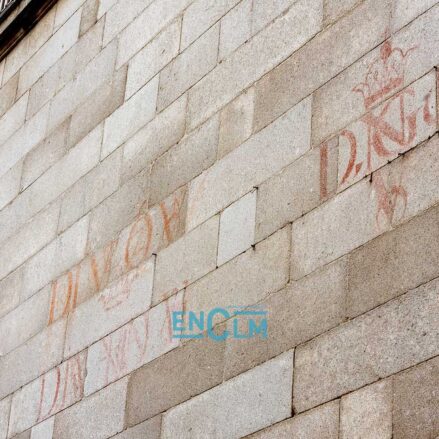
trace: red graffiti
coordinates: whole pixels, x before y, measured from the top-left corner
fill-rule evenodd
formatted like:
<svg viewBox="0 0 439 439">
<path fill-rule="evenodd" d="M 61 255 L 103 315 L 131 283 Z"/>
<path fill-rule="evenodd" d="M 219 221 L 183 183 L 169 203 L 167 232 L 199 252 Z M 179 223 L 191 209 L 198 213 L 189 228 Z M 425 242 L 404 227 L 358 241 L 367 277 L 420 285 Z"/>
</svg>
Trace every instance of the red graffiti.
<svg viewBox="0 0 439 439">
<path fill-rule="evenodd" d="M 387 224 L 392 224 L 398 203 L 400 203 L 402 207 L 402 211 L 404 212 L 407 206 L 408 194 L 402 185 L 387 185 L 380 174 L 374 176 L 373 183 L 373 187 L 377 197 L 377 201 L 376 222 L 378 226 L 381 224 L 380 219 L 383 218 Z"/>
<path fill-rule="evenodd" d="M 147 351 L 148 325 L 148 313 L 137 320 L 127 325 L 113 335 L 102 340 L 105 358 L 103 359 L 105 364 L 105 372 L 104 385 L 108 384 L 118 377 L 122 376 L 130 370 L 129 365 L 129 357 L 133 354 L 132 350 L 134 346 L 136 363 L 140 364 L 144 361 Z M 135 325 L 139 320 L 141 322 L 139 330 Z"/>
<path fill-rule="evenodd" d="M 78 355 L 55 368 L 53 372 L 43 375 L 40 380 L 40 396 L 38 408 L 37 423 L 62 410 L 72 403 L 81 399 L 83 395 L 83 388 L 85 376 L 84 356 Z M 54 382 L 47 382 L 50 376 Z"/>
<path fill-rule="evenodd" d="M 184 190 L 179 190 L 173 196 L 154 207 L 148 213 L 142 213 L 143 207 L 125 235 L 123 230 L 116 239 L 108 244 L 102 249 L 95 252 L 66 274 L 53 282 L 51 294 L 48 325 L 52 324 L 59 318 L 65 316 L 77 306 L 79 298 L 87 297 L 105 289 L 111 280 L 122 276 L 134 269 L 147 259 L 160 248 L 169 244 L 178 238 L 185 215 L 183 208 L 186 194 Z M 111 309 L 121 304 L 129 297 L 130 289 L 130 281 L 121 283 L 121 289 L 118 294 L 106 294 L 100 299 L 106 309 Z"/>
</svg>

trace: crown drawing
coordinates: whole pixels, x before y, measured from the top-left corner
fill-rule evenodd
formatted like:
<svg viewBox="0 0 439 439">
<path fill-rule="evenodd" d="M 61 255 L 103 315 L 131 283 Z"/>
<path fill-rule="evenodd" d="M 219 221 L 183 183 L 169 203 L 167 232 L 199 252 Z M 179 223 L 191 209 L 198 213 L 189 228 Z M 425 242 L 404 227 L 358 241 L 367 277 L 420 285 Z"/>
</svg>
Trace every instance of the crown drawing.
<svg viewBox="0 0 439 439">
<path fill-rule="evenodd" d="M 371 63 L 365 76 L 365 80 L 353 88 L 353 92 L 360 92 L 363 96 L 365 107 L 368 109 L 377 101 L 389 93 L 401 87 L 404 82 L 405 65 L 408 54 L 416 48 L 410 48 L 404 53 L 402 49 L 398 48 L 392 48 L 391 41 L 385 41 L 381 47 L 380 51 L 380 55 L 375 61 Z"/>
</svg>

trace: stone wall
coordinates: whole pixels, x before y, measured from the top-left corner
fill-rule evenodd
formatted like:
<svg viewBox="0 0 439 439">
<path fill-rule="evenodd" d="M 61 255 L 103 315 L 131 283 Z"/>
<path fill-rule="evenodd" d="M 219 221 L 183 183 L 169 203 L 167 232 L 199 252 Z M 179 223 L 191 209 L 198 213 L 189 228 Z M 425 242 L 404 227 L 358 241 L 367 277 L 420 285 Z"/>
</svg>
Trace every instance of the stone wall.
<svg viewBox="0 0 439 439">
<path fill-rule="evenodd" d="M 0 439 L 107 439 L 174 438 L 434 439 L 439 436 L 439 162 L 438 110 L 439 6 L 435 0 L 60 0 L 0 64 Z M 268 337 L 176 339 L 172 321 L 174 312 L 257 305 L 268 312 Z M 236 318 L 215 320 L 215 334 L 234 333 Z"/>
</svg>

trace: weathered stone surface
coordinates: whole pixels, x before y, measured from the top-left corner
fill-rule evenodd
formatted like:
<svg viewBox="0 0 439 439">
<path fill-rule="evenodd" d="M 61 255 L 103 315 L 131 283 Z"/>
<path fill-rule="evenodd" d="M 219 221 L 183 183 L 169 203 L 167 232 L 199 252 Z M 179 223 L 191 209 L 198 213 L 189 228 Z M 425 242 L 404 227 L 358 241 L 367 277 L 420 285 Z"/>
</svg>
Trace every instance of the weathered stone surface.
<svg viewBox="0 0 439 439">
<path fill-rule="evenodd" d="M 47 324 L 48 318 L 48 310 L 50 291 L 46 288 L 23 303 L 0 320 L 0 355 L 5 355 L 21 345 L 38 333 L 44 329 Z"/>
<path fill-rule="evenodd" d="M 10 236 L 21 226 L 44 207 L 55 199 L 63 192 L 67 189 L 79 178 L 90 170 L 98 163 L 102 136 L 102 127 L 98 127 L 73 148 L 64 157 L 48 170 L 30 187 L 16 198 L 13 202 L 0 212 L 0 222 L 2 226 L 0 229 L 0 242 Z"/>
<path fill-rule="evenodd" d="M 18 162 L 8 171 L 4 175 L 0 177 L 0 209 L 1 209 L 11 202 L 18 194 L 20 190 L 20 186 L 22 175 L 23 162 Z"/>
<path fill-rule="evenodd" d="M 185 94 L 166 109 L 156 116 L 153 120 L 140 130 L 126 142 L 123 149 L 124 153 L 124 169 L 123 174 L 124 178 L 135 175 L 167 151 L 170 147 L 174 145 L 184 136 L 186 121 L 186 107 L 187 99 Z"/>
<path fill-rule="evenodd" d="M 135 56 L 129 62 L 127 83 L 126 90 L 126 99 L 131 96 L 158 73 L 161 70 L 178 54 L 179 50 L 181 27 L 181 20 L 177 20 L 165 29 L 152 41 Z"/>
<path fill-rule="evenodd" d="M 177 189 L 190 181 L 197 176 L 214 163 L 217 155 L 217 150 L 219 121 L 219 117 L 214 117 L 197 130 L 181 140 L 178 144 L 170 149 L 156 160 L 152 165 L 149 204 L 153 205 L 161 201 L 166 197 Z"/>
<path fill-rule="evenodd" d="M 0 439 L 164 439 L 168 438 L 439 439 L 437 390 L 439 258 L 439 134 L 439 4 L 425 0 L 59 0 L 31 26 L 24 25 L 19 41 L 0 62 Z M 22 0 L 0 23 L 0 35 L 24 11 L 30 0 Z"/>
<path fill-rule="evenodd" d="M 389 99 L 381 105 L 367 113 L 359 120 L 349 125 L 339 136 L 339 153 L 338 186 L 340 191 L 388 163 L 434 134 L 436 127 L 436 100 L 435 91 L 436 83 L 435 72 L 430 72 L 400 93 Z"/>
<path fill-rule="evenodd" d="M 339 439 L 339 401 L 335 401 L 326 404 L 302 414 L 293 417 L 280 423 L 247 437 L 249 439 L 289 439 L 292 437 L 296 439 Z"/>
<path fill-rule="evenodd" d="M 43 74 L 64 54 L 73 46 L 78 39 L 81 15 L 81 11 L 78 11 L 41 47 L 23 67 L 20 72 L 20 77 L 18 87 L 18 95 L 22 94 L 32 86 L 39 78 Z"/>
<path fill-rule="evenodd" d="M 256 219 L 256 239 L 261 240 L 289 222 L 293 221 L 317 206 L 335 193 L 337 184 L 337 167 L 338 163 L 337 156 L 337 142 L 335 138 L 314 149 L 263 183 L 258 188 L 258 197 Z"/>
<path fill-rule="evenodd" d="M 218 265 L 221 265 L 249 248 L 254 242 L 256 207 L 256 200 L 257 192 L 253 191 L 231 205 L 222 212 L 220 219 L 220 226 L 218 248 Z"/>
<path fill-rule="evenodd" d="M 0 250 L 0 260 L 4 261 L 0 269 L 0 279 L 2 279 L 11 272 L 55 238 L 59 214 L 59 204 L 56 203 L 51 205 L 43 211 L 35 216 L 19 230 L 19 232 L 10 238 L 2 242 Z"/>
<path fill-rule="evenodd" d="M 29 260 L 24 266 L 21 295 L 23 300 L 29 297 L 46 285 L 53 279 L 82 259 L 85 255 L 89 221 L 89 217 L 84 217 L 58 237 Z"/>
<path fill-rule="evenodd" d="M 28 118 L 32 116 L 52 98 L 67 84 L 73 80 L 96 56 L 101 49 L 102 43 L 102 36 L 105 22 L 101 21 L 75 43 L 73 47 L 65 54 L 31 87 L 30 92 L 27 116 Z"/>
<path fill-rule="evenodd" d="M 237 4 L 239 0 L 222 0 L 218 1 L 210 0 L 198 0 L 193 2 L 186 10 L 183 16 L 182 40 L 181 45 L 183 50 L 188 46 L 201 37 L 202 34 L 208 29 L 232 8 Z"/>
<path fill-rule="evenodd" d="M 31 432 L 31 436 L 30 439 L 52 439 L 53 435 L 53 431 L 55 416 L 44 421 L 32 428 Z"/>
<path fill-rule="evenodd" d="M 266 240 L 258 244 L 243 254 L 205 276 L 197 282 L 187 287 L 185 299 L 186 309 L 196 312 L 203 311 L 208 312 L 212 309 L 218 307 L 248 306 L 256 303 L 270 294 L 283 288 L 288 281 L 289 253 L 289 243 L 290 233 L 289 228 L 284 228 Z"/>
<path fill-rule="evenodd" d="M 281 356 L 251 370 L 172 409 L 164 415 L 162 437 L 167 439 L 175 437 L 188 438 L 205 436 L 220 438 L 238 438 L 291 416 L 291 393 L 293 373 L 293 352 L 287 352 Z M 233 412 L 233 423 L 230 419 Z"/>
<path fill-rule="evenodd" d="M 325 24 L 330 24 L 337 20 L 360 3 L 358 0 L 326 0 L 324 3 L 324 20 Z"/>
<path fill-rule="evenodd" d="M 4 115 L 11 107 L 14 104 L 19 75 L 16 75 L 7 82 L 1 86 L 0 91 L 0 117 Z M 5 62 L 3 61 L 0 65 L 0 78 L 1 76 L 1 69 Z"/>
<path fill-rule="evenodd" d="M 216 265 L 218 239 L 219 221 L 219 217 L 216 216 L 211 219 L 181 238 L 158 254 L 156 268 L 154 285 L 153 302 L 155 304 L 163 300 L 189 285 L 209 272 L 215 269 Z"/>
<path fill-rule="evenodd" d="M 189 195 L 188 210 L 188 229 L 193 228 L 238 199 L 254 187 L 289 164 L 302 155 L 309 149 L 310 126 L 311 120 L 311 102 L 308 98 L 299 104 L 264 130 L 254 135 L 244 143 L 191 182 Z"/>
<path fill-rule="evenodd" d="M 252 10 L 252 33 L 254 34 L 258 32 L 264 28 L 268 24 L 273 20 L 280 15 L 290 7 L 296 0 L 275 0 L 271 2 L 267 2 L 263 0 L 254 0 Z"/>
<path fill-rule="evenodd" d="M 11 397 L 6 397 L 6 398 L 0 401 L 0 437 L 1 439 L 5 439 L 7 438 L 9 419 L 11 401 Z"/>
<path fill-rule="evenodd" d="M 101 293 L 92 297 L 89 301 L 85 302 L 75 309 L 67 325 L 66 340 L 64 356 L 67 358 L 85 348 L 144 312 L 150 307 L 154 265 L 153 261 L 149 261 L 140 267 L 132 271 L 125 277 L 113 284 Z"/>
<path fill-rule="evenodd" d="M 120 33 L 119 40 L 119 46 L 117 66 L 121 66 L 125 63 L 147 44 L 163 29 L 177 17 L 193 0 L 167 0 L 163 2 L 153 1 L 145 10 Z M 123 2 L 119 2 L 123 7 Z"/>
<path fill-rule="evenodd" d="M 369 181 L 363 180 L 357 184 L 333 198 L 326 203 L 294 222 L 292 226 L 292 278 L 297 279 L 334 260 L 370 240 L 390 227 L 387 223 L 381 228 L 376 227 L 376 213 L 377 195 L 373 190 Z"/>
<path fill-rule="evenodd" d="M 91 251 L 98 249 L 116 237 L 122 229 L 132 222 L 139 214 L 144 213 L 144 209 L 150 179 L 148 169 L 146 169 L 124 184 L 115 192 L 95 208 L 92 211 L 90 215 L 90 231 L 88 241 L 88 249 Z"/>
<path fill-rule="evenodd" d="M 139 15 L 139 13 L 149 5 L 153 0 L 135 0 L 127 4 L 123 1 L 113 0 L 100 1 L 99 16 L 100 17 L 106 12 L 106 19 L 105 32 L 103 42 L 105 46 L 107 44 L 116 36 Z"/>
<path fill-rule="evenodd" d="M 173 311 L 183 311 L 183 293 L 181 292 L 158 305 L 147 312 L 96 343 L 89 348 L 87 362 L 87 377 L 85 385 L 85 395 L 90 394 L 171 350 L 179 346 L 179 339 L 172 339 L 171 324 Z"/>
<path fill-rule="evenodd" d="M 44 330 L 27 342 L 5 356 L 0 357 L 0 370 L 2 379 L 0 383 L 0 400 L 8 395 L 52 368 L 57 364 L 61 362 L 66 324 L 65 320 L 60 320 Z"/>
<path fill-rule="evenodd" d="M 439 18 L 439 8 L 434 8 L 394 35 L 391 40 L 385 42 L 370 52 L 325 84 L 314 93 L 313 107 L 313 144 L 317 144 L 327 137 L 342 129 L 368 111 L 365 104 L 370 103 L 376 106 L 431 70 L 439 61 L 437 54 L 439 45 L 439 34 L 424 31 L 428 28 L 436 29 Z M 388 70 L 390 61 L 398 66 L 397 81 L 390 82 L 392 78 Z M 372 69 L 383 79 L 377 83 L 370 75 Z M 398 130 L 397 118 L 388 120 Z M 388 61 L 381 58 L 390 50 L 390 57 Z M 384 140 L 389 140 L 383 131 Z"/>
<path fill-rule="evenodd" d="M 393 437 L 396 439 L 407 439 L 413 437 L 421 439 L 426 439 L 430 437 L 436 437 L 439 433 L 439 423 L 437 413 L 439 402 L 437 391 L 439 383 L 439 362 L 437 356 L 436 358 L 401 373 L 394 377 L 393 392 L 394 409 L 393 410 Z"/>
<path fill-rule="evenodd" d="M 92 209 L 98 205 L 119 188 L 121 169 L 122 151 L 118 150 L 98 164 L 95 168 L 79 180 L 63 195 L 59 221 L 58 225 L 58 229 L 62 231 L 69 227 Z"/>
<path fill-rule="evenodd" d="M 110 81 L 104 81 L 100 86 L 96 88 L 90 96 L 76 109 L 72 115 L 71 120 L 68 145 L 74 145 L 79 141 L 87 134 L 123 104 L 124 99 L 126 76 L 126 69 L 122 68 L 115 73 Z"/>
<path fill-rule="evenodd" d="M 368 386 L 341 398 L 340 413 L 340 438 L 345 439 L 357 438 L 372 439 L 377 438 L 388 439 L 392 439 L 392 383 L 390 378 Z"/>
<path fill-rule="evenodd" d="M 4 174 L 18 162 L 35 146 L 43 139 L 46 133 L 46 128 L 49 112 L 49 108 L 47 105 L 31 119 L 25 122 L 7 141 L 0 145 L 0 175 Z"/>
<path fill-rule="evenodd" d="M 55 31 L 66 22 L 80 7 L 84 4 L 85 0 L 61 0 L 57 5 L 54 25 Z"/>
<path fill-rule="evenodd" d="M 348 270 L 349 286 L 347 298 L 347 313 L 349 317 L 353 317 L 369 310 L 419 285 L 439 276 L 438 266 L 439 256 L 437 244 L 439 237 L 439 208 L 434 208 L 429 211 L 392 231 L 372 241 L 349 255 L 348 260 Z"/>
<path fill-rule="evenodd" d="M 114 437 L 114 439 L 136 439 L 140 438 L 156 439 L 160 439 L 161 429 L 161 416 L 159 415 L 136 426 L 128 429 L 125 431 Z"/>
<path fill-rule="evenodd" d="M 127 391 L 127 379 L 122 379 L 99 392 L 82 400 L 77 404 L 65 410 L 56 416 L 55 421 L 53 435 L 53 439 L 58 439 L 70 437 L 90 437 L 90 439 L 105 439 L 123 430 L 124 420 L 125 403 Z"/>
<path fill-rule="evenodd" d="M 158 77 L 155 77 L 132 97 L 122 106 L 108 117 L 105 122 L 104 136 L 102 148 L 102 158 L 104 158 L 134 134 L 154 117 L 156 109 L 156 103 L 158 87 Z"/>
<path fill-rule="evenodd" d="M 439 350 L 438 341 L 438 294 L 439 282 L 434 280 L 366 314 L 344 324 L 335 329 L 296 349 L 295 374 L 294 389 L 293 393 L 295 410 L 300 412 L 370 383 L 382 377 L 386 377 L 437 355 Z"/>
<path fill-rule="evenodd" d="M 87 66 L 54 97 L 51 104 L 51 109 L 49 121 L 49 130 L 56 126 L 73 112 L 73 110 L 79 106 L 103 83 L 110 80 L 113 74 L 117 50 L 116 44 L 111 44 L 99 53 Z"/>
<path fill-rule="evenodd" d="M 256 84 L 255 117 L 255 128 L 260 129 L 300 101 L 384 40 L 383 30 L 389 25 L 390 17 L 390 1 L 368 0 L 321 33 L 279 66 L 265 76 Z M 349 40 L 349 48 L 345 45 Z M 320 68 L 323 64 L 327 68 Z"/>
<path fill-rule="evenodd" d="M 128 390 L 127 403 L 126 422 L 128 426 L 134 425 L 184 401 L 221 383 L 224 363 L 224 343 L 217 342 L 205 337 L 205 339 L 191 341 L 148 364 L 131 374 Z"/>
<path fill-rule="evenodd" d="M 290 283 L 285 289 L 270 296 L 258 304 L 267 313 L 268 333 L 268 339 L 264 339 L 259 336 L 243 339 L 229 337 L 226 346 L 225 368 L 224 377 L 232 377 L 247 370 L 332 328 L 343 322 L 345 317 L 345 305 L 347 285 L 346 264 L 342 261 L 338 261 L 297 282 Z M 249 333 L 248 320 L 240 318 L 237 324 L 240 333 Z M 234 319 L 230 319 L 227 328 L 232 335 L 234 329 Z"/>
<path fill-rule="evenodd" d="M 85 0 L 82 10 L 81 22 L 80 27 L 80 36 L 84 35 L 90 28 L 96 24 L 99 5 L 99 0 Z"/>
<path fill-rule="evenodd" d="M 23 431 L 50 417 L 79 401 L 83 395 L 84 382 L 86 371 L 86 353 L 84 352 L 63 363 L 24 387 L 14 394 L 12 401 L 9 430 L 9 434 L 13 435 Z"/>
<path fill-rule="evenodd" d="M 157 108 L 160 111 L 165 108 L 177 98 L 196 83 L 210 71 L 213 69 L 217 62 L 219 41 L 219 33 L 220 29 L 219 25 L 215 25 L 165 67 L 160 73 L 160 81 Z"/>
<path fill-rule="evenodd" d="M 29 93 L 26 93 L 0 118 L 0 144 L 2 144 L 16 132 L 24 123 L 25 119 Z"/>
<path fill-rule="evenodd" d="M 250 89 L 238 97 L 230 103 L 221 111 L 220 122 L 219 140 L 218 145 L 218 158 L 220 159 L 232 151 L 250 137 L 252 133 L 254 97 L 254 88 Z"/>
<path fill-rule="evenodd" d="M 2 293 L 0 296 L 0 317 L 2 317 L 17 306 L 19 302 L 20 298 L 20 293 L 22 285 L 22 278 L 23 270 L 22 268 L 15 271 L 2 280 L 0 282 L 0 289 Z"/>
<path fill-rule="evenodd" d="M 23 162 L 23 167 L 21 183 L 21 189 L 25 189 L 31 184 L 47 170 L 62 158 L 67 152 L 67 136 L 70 120 L 67 120 L 56 128 L 38 145 L 31 150 L 26 156 Z"/>
<path fill-rule="evenodd" d="M 11 53 L 7 56 L 4 69 L 3 80 L 3 84 L 5 83 L 20 70 L 23 65 L 31 58 L 52 35 L 55 15 L 56 11 L 53 9 L 38 23 L 33 32 L 27 35 Z"/>
<path fill-rule="evenodd" d="M 401 28 L 411 21 L 436 4 L 436 2 L 432 0 L 421 0 L 417 2 L 411 2 L 407 0 L 398 0 L 395 4 L 392 16 L 392 31 L 395 31 Z"/>
<path fill-rule="evenodd" d="M 241 47 L 196 85 L 192 89 L 189 93 L 189 103 L 188 107 L 190 128 L 195 127 L 205 120 L 245 89 L 303 45 L 320 30 L 322 18 L 322 0 L 313 0 L 312 2 L 298 1 L 289 11 L 252 39 L 245 45 Z"/>
<path fill-rule="evenodd" d="M 219 60 L 223 60 L 236 49 L 247 41 L 251 35 L 251 24 L 252 16 L 251 12 L 252 8 L 252 1 L 248 0 L 243 0 L 238 5 L 222 18 L 221 23 L 219 50 Z"/>
</svg>

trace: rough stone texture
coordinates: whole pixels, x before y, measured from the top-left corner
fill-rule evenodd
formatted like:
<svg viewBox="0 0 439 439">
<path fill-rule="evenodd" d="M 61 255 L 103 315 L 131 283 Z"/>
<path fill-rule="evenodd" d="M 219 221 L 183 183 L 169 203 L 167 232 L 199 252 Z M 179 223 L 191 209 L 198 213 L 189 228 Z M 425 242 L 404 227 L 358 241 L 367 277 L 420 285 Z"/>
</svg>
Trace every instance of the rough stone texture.
<svg viewBox="0 0 439 439">
<path fill-rule="evenodd" d="M 288 12 L 258 34 L 246 45 L 242 46 L 194 87 L 189 94 L 189 103 L 188 107 L 190 126 L 194 127 L 205 120 L 235 97 L 247 87 L 282 61 L 305 43 L 320 30 L 322 18 L 322 7 L 321 0 L 315 0 L 311 2 L 297 1 Z"/>
<path fill-rule="evenodd" d="M 291 437 L 299 439 L 339 439 L 339 401 L 334 401 L 284 421 L 255 434 L 246 437 L 249 439 L 290 439 Z"/>
<path fill-rule="evenodd" d="M 12 402 L 10 418 L 9 434 L 12 435 L 21 432 L 38 423 L 52 416 L 70 406 L 81 399 L 83 395 L 84 380 L 86 371 L 85 367 L 86 363 L 86 353 L 81 353 L 58 366 L 31 383 L 23 387 L 20 391 L 15 393 Z"/>
<path fill-rule="evenodd" d="M 344 439 L 351 438 L 353 439 L 358 438 L 371 439 L 373 438 L 392 439 L 392 381 L 389 379 L 373 384 L 341 398 L 340 417 L 340 438 Z"/>
<path fill-rule="evenodd" d="M 255 118 L 255 127 L 259 129 L 265 126 L 288 109 L 317 89 L 374 47 L 384 40 L 383 31 L 389 24 L 390 16 L 390 1 L 367 0 L 349 14 L 343 17 L 336 23 L 322 32 L 278 67 L 264 76 L 256 85 Z M 327 68 L 320 68 L 323 64 Z"/>
<path fill-rule="evenodd" d="M 254 236 L 256 209 L 256 191 L 253 191 L 231 205 L 222 212 L 220 219 L 220 226 L 218 248 L 218 265 L 221 265 L 249 248 L 254 243 Z"/>
<path fill-rule="evenodd" d="M 241 255 L 218 268 L 186 288 L 185 309 L 197 312 L 203 311 L 207 312 L 217 307 L 249 306 L 256 303 L 271 293 L 279 290 L 286 285 L 288 280 L 289 242 L 290 235 L 289 229 L 285 228 Z"/>
<path fill-rule="evenodd" d="M 25 189 L 31 184 L 48 169 L 62 158 L 67 152 L 67 133 L 69 126 L 69 121 L 66 121 L 53 130 L 42 142 L 31 150 L 26 156 L 23 162 L 23 168 L 21 182 L 21 189 Z"/>
<path fill-rule="evenodd" d="M 193 228 L 246 193 L 254 187 L 305 153 L 309 149 L 311 100 L 304 100 L 264 130 L 253 136 L 198 177 L 192 181 L 190 188 L 188 211 L 188 227 Z"/>
<path fill-rule="evenodd" d="M 218 52 L 219 36 L 219 24 L 210 29 L 201 37 L 164 68 L 160 74 L 160 81 L 157 108 L 159 111 L 165 108 L 183 93 L 204 76 L 216 65 Z"/>
<path fill-rule="evenodd" d="M 135 133 L 154 117 L 156 108 L 156 104 L 158 85 L 158 78 L 155 77 L 119 108 L 106 119 L 105 123 L 104 136 L 102 148 L 102 158 L 109 154 Z"/>
<path fill-rule="evenodd" d="M 438 265 L 439 257 L 438 250 L 435 244 L 439 238 L 439 211 L 436 207 L 389 233 L 372 241 L 351 254 L 348 259 L 348 272 L 349 286 L 347 298 L 347 313 L 349 317 L 354 317 L 375 307 L 399 295 L 412 288 L 438 277 Z"/>
<path fill-rule="evenodd" d="M 66 324 L 65 320 L 61 320 L 42 331 L 37 335 L 27 342 L 8 354 L 0 358 L 0 370 L 2 378 L 0 389 L 0 398 L 2 399 L 7 395 L 15 391 L 25 384 L 36 378 L 41 374 L 49 370 L 61 361 L 65 330 Z"/>
<path fill-rule="evenodd" d="M 53 430 L 55 417 L 52 417 L 45 421 L 44 421 L 32 428 L 31 433 L 31 438 L 29 439 L 52 439 L 53 435 Z"/>
<path fill-rule="evenodd" d="M 439 433 L 439 424 L 437 414 L 437 410 L 439 402 L 438 392 L 439 368 L 438 357 L 432 360 L 401 373 L 394 377 L 394 387 L 393 396 L 394 406 L 393 413 L 394 435 L 394 439 L 407 439 L 411 437 L 416 437 L 420 439 L 431 437 L 436 437 Z"/>
<path fill-rule="evenodd" d="M 181 44 L 183 50 L 194 41 L 198 39 L 201 35 L 233 7 L 237 4 L 239 0 L 222 0 L 218 1 L 210 0 L 196 0 L 187 8 L 183 16 L 182 42 Z"/>
<path fill-rule="evenodd" d="M 7 397 L 0 401 L 0 437 L 1 439 L 5 439 L 7 438 L 9 419 L 11 401 L 11 397 Z"/>
<path fill-rule="evenodd" d="M 85 385 L 85 395 L 90 394 L 116 380 L 169 351 L 179 346 L 179 340 L 171 338 L 171 334 L 168 328 L 172 318 L 172 311 L 183 311 L 183 294 L 179 293 L 119 329 L 91 346 L 88 353 L 87 366 L 87 377 Z"/>
<path fill-rule="evenodd" d="M 129 61 L 127 84 L 126 95 L 127 99 L 139 89 L 151 79 L 177 55 L 179 50 L 181 23 L 177 20 L 164 30 L 150 43 Z"/>
<path fill-rule="evenodd" d="M 210 220 L 200 226 L 184 236 L 167 248 L 158 254 L 154 287 L 153 302 L 155 304 L 165 299 L 205 275 L 216 267 L 219 223 L 219 217 L 215 216 Z"/>
<path fill-rule="evenodd" d="M 252 133 L 253 117 L 253 112 L 254 90 L 251 88 L 230 103 L 221 111 L 218 150 L 218 158 L 221 158 L 232 151 L 250 137 Z"/>
<path fill-rule="evenodd" d="M 182 140 L 154 162 L 151 172 L 151 182 L 149 203 L 153 205 L 162 200 L 177 189 L 190 181 L 214 163 L 217 155 L 217 151 L 219 120 L 218 117 L 214 117 L 190 135 Z"/>
<path fill-rule="evenodd" d="M 67 358 L 83 349 L 132 319 L 148 309 L 150 305 L 152 289 L 154 265 L 151 260 L 137 269 L 132 271 L 128 275 L 88 301 L 77 307 L 68 322 L 66 335 L 65 354 Z"/>
<path fill-rule="evenodd" d="M 185 131 L 186 113 L 186 96 L 182 96 L 161 113 L 143 128 L 141 129 L 124 144 L 124 177 L 132 176 L 139 172 L 168 150 L 172 146 L 176 144 L 184 135 Z"/>
<path fill-rule="evenodd" d="M 409 293 L 331 331 L 296 349 L 294 393 L 294 406 L 297 411 L 301 411 L 372 382 L 381 377 L 385 377 L 437 355 L 439 350 L 438 341 L 438 281 L 435 280 L 409 292 Z"/>
<path fill-rule="evenodd" d="M 259 429 L 288 417 L 291 411 L 291 391 L 293 375 L 293 352 L 287 352 L 278 357 L 193 399 L 172 409 L 164 415 L 163 424 L 163 438 L 173 438 L 177 436 L 184 438 L 200 437 L 204 435 L 220 438 L 238 438 Z M 230 416 L 234 417 L 233 422 Z"/>
<path fill-rule="evenodd" d="M 57 0 L 32 28 L 24 25 L 22 39 L 0 62 L 0 439 L 268 438 L 339 439 L 439 439 L 438 413 L 439 153 L 439 6 L 436 0 Z M 0 19 L 0 35 L 29 1 L 22 0 L 8 17 Z"/>
<path fill-rule="evenodd" d="M 224 343 L 217 342 L 207 339 L 191 341 L 135 371 L 130 378 L 127 401 L 126 424 L 134 425 L 184 401 L 221 383 L 222 379 L 224 352 Z"/>
<path fill-rule="evenodd" d="M 259 337 L 250 338 L 245 340 L 230 338 L 226 342 L 225 377 L 232 377 L 308 340 L 336 326 L 344 321 L 345 305 L 347 285 L 346 264 L 337 262 L 332 264 L 300 281 L 291 283 L 284 289 L 261 302 L 260 306 L 268 312 L 269 332 L 270 343 Z M 232 331 L 234 322 L 232 318 L 228 323 L 228 330 Z M 248 324 L 243 318 L 238 326 L 246 328 Z"/>
<path fill-rule="evenodd" d="M 285 168 L 279 173 L 267 180 L 258 187 L 258 194 L 256 220 L 256 239 L 261 240 L 286 224 L 295 220 L 319 205 L 335 192 L 337 183 L 337 141 L 331 140 L 314 149 L 301 158 Z"/>
<path fill-rule="evenodd" d="M 244 43 L 251 37 L 251 22 L 252 16 L 251 12 L 252 6 L 252 1 L 248 0 L 242 0 L 235 8 L 222 18 L 221 23 L 221 27 L 219 51 L 219 59 L 221 60 L 225 59 L 228 55 Z"/>
<path fill-rule="evenodd" d="M 116 439 L 136 439 L 141 438 L 156 439 L 160 439 L 161 429 L 161 416 L 157 416 L 155 417 L 127 430 L 114 437 Z"/>
<path fill-rule="evenodd" d="M 55 417 L 55 421 L 53 435 L 53 439 L 59 439 L 69 437 L 87 437 L 95 439 L 107 438 L 123 430 L 125 403 L 127 388 L 127 379 L 124 379 L 107 387 L 101 391 L 81 401 L 77 404 L 62 412 Z"/>
</svg>

